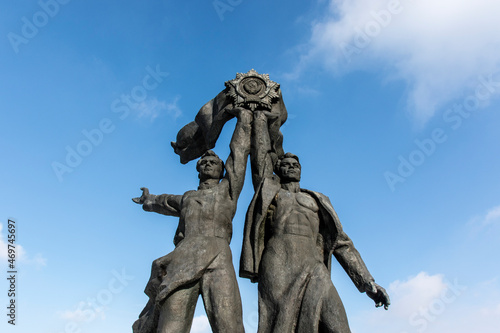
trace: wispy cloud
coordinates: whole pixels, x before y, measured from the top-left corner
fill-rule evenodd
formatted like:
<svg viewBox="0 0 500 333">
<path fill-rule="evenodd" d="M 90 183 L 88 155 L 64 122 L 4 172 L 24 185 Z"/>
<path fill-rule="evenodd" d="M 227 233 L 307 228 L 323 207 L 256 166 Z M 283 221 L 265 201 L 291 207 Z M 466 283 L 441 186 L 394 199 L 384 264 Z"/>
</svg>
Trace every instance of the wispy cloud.
<svg viewBox="0 0 500 333">
<path fill-rule="evenodd" d="M 496 307 L 490 308 L 486 308 L 486 307 L 481 309 L 481 314 L 487 317 L 493 316 L 497 318 L 500 318 L 500 302 Z"/>
<path fill-rule="evenodd" d="M 407 101 L 408 109 L 419 124 L 423 124 L 433 116 L 439 109 L 462 95 L 476 83 L 479 75 L 488 75 L 495 72 L 500 64 L 500 28 L 497 15 L 500 11 L 500 2 L 493 0 L 464 0 L 460 1 L 446 0 L 437 1 L 429 0 L 329 0 L 329 10 L 325 16 L 312 24 L 312 33 L 307 45 L 301 48 L 301 60 L 292 76 L 298 77 L 301 72 L 314 64 L 319 63 L 337 75 L 354 70 L 385 70 L 387 79 L 403 79 L 408 86 Z"/>
<path fill-rule="evenodd" d="M 485 216 L 484 219 L 484 224 L 489 224 L 496 223 L 500 222 L 500 206 L 496 206 L 488 211 Z"/>
<path fill-rule="evenodd" d="M 97 318 L 103 320 L 105 319 L 104 311 L 104 307 L 100 306 L 101 307 L 96 307 L 92 304 L 88 302 L 84 302 L 80 302 L 75 310 L 71 310 L 61 311 L 57 312 L 58 316 L 62 319 L 69 321 L 72 321 L 78 323 L 82 323 L 86 322 L 91 321 Z M 92 309 L 91 311 L 88 309 Z"/>
<path fill-rule="evenodd" d="M 40 268 L 47 265 L 47 259 L 40 253 L 38 253 L 31 257 L 28 257 L 26 256 L 20 260 L 23 261 L 25 261 L 24 262 L 34 266 L 39 269 Z"/>
<path fill-rule="evenodd" d="M 32 265 L 38 268 L 40 268 L 47 265 L 47 259 L 43 257 L 43 255 L 39 253 L 36 254 L 32 257 L 27 255 L 26 251 L 23 246 L 17 243 L 14 243 L 15 247 L 16 255 L 16 259 L 23 263 Z M 4 261 L 8 259 L 8 247 L 7 238 L 3 232 L 3 225 L 4 224 L 0 223 L 0 260 Z"/>
<path fill-rule="evenodd" d="M 468 225 L 473 227 L 473 228 L 478 230 L 482 230 L 486 227 L 497 224 L 500 225 L 500 205 L 499 205 L 488 210 L 484 213 L 480 215 L 479 214 L 474 217 L 469 221 Z"/>
<path fill-rule="evenodd" d="M 182 112 L 177 103 L 181 97 L 177 96 L 170 102 L 161 101 L 156 98 L 149 98 L 142 102 L 134 104 L 133 110 L 136 111 L 138 118 L 145 118 L 153 121 L 163 113 L 166 113 L 174 119 L 176 119 L 182 115 Z"/>
</svg>

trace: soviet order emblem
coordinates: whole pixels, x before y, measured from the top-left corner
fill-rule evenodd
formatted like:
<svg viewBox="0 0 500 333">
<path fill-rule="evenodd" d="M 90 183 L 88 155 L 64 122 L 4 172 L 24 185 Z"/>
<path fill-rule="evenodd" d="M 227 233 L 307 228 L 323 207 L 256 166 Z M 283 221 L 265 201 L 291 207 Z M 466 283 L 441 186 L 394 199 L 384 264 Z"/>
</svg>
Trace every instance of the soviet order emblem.
<svg viewBox="0 0 500 333">
<path fill-rule="evenodd" d="M 271 104 L 279 98 L 279 84 L 270 80 L 268 74 L 259 74 L 253 69 L 245 74 L 241 73 L 237 73 L 236 78 L 224 83 L 229 90 L 228 95 L 233 98 L 234 107 L 243 107 L 251 109 L 253 111 L 258 108 L 267 110 L 271 110 Z"/>
</svg>

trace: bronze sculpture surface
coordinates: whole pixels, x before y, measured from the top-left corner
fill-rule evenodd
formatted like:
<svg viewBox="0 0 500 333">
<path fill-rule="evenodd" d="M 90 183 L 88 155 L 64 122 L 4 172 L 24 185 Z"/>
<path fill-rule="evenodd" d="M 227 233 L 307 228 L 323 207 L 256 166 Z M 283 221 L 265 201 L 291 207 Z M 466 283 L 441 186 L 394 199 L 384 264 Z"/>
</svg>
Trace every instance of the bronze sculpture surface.
<svg viewBox="0 0 500 333">
<path fill-rule="evenodd" d="M 252 144 L 259 152 L 253 153 L 261 158 L 254 163 L 260 168 L 252 171 L 258 178 L 259 185 L 247 213 L 240 267 L 240 275 L 259 283 L 259 333 L 311 332 L 346 333 L 350 332 L 344 307 L 330 278 L 330 268 L 332 253 L 340 263 L 360 292 L 365 292 L 375 301 L 376 305 L 388 308 L 390 301 L 385 289 L 376 284 L 350 239 L 343 230 L 338 217 L 328 197 L 320 193 L 300 188 L 301 168 L 298 156 L 288 153 L 279 158 L 274 165 L 275 176 L 271 168 L 273 164 L 270 153 L 267 119 L 273 117 L 272 112 L 258 112 L 254 116 L 253 131 L 260 134 L 258 140 L 260 145 Z"/>
<path fill-rule="evenodd" d="M 182 195 L 151 195 L 147 188 L 143 188 L 142 197 L 132 199 L 143 206 L 144 210 L 179 217 L 179 224 L 174 241 L 176 247 L 172 253 L 153 261 L 151 277 L 145 291 L 150 298 L 147 305 L 134 325 L 134 333 L 173 332 L 185 333 L 190 331 L 196 303 L 201 293 L 213 332 L 244 332 L 240 296 L 229 246 L 232 235 L 232 220 L 236 210 L 237 200 L 242 189 L 250 146 L 250 124 L 252 116 L 250 111 L 243 109 L 234 109 L 238 119 L 231 143 L 231 153 L 225 165 L 226 175 L 222 177 L 224 168 L 221 160 L 211 151 L 204 154 L 196 165 L 199 172 L 200 184 L 196 191 L 189 191 Z"/>
<path fill-rule="evenodd" d="M 145 291 L 150 300 L 133 326 L 134 333 L 175 332 L 189 332 L 198 295 L 202 295 L 211 327 L 214 332 L 243 332 L 241 302 L 229 245 L 232 234 L 232 223 L 238 198 L 243 186 L 248 156 L 251 162 L 252 177 L 255 193 L 247 212 L 240 264 L 240 276 L 258 282 L 259 298 L 259 333 L 350 333 L 344 307 L 330 277 L 330 267 L 332 254 L 337 259 L 360 292 L 364 292 L 375 301 L 376 306 L 389 307 L 389 297 L 385 290 L 375 282 L 350 238 L 346 234 L 328 197 L 318 192 L 300 188 L 301 166 L 298 157 L 290 153 L 284 154 L 280 127 L 286 121 L 287 113 L 278 84 L 270 80 L 268 75 L 262 75 L 252 70 L 245 74 L 237 74 L 236 79 L 226 82 L 226 88 L 200 109 L 194 121 L 183 127 L 171 145 L 184 163 L 201 156 L 197 164 L 200 181 L 199 190 L 187 192 L 183 195 L 151 195 L 145 187 L 142 196 L 132 200 L 143 205 L 144 210 L 180 217 L 174 242 L 175 250 L 153 262 L 151 276 Z M 225 123 L 235 115 L 237 122 L 230 145 L 231 151 L 225 166 L 226 173 L 223 177 L 224 163 L 211 151 Z"/>
</svg>

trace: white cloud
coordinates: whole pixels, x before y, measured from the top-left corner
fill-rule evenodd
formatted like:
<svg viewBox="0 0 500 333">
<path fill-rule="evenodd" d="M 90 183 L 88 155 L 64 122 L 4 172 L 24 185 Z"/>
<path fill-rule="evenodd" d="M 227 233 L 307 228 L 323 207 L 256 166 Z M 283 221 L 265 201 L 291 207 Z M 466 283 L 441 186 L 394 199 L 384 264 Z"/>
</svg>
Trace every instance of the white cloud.
<svg viewBox="0 0 500 333">
<path fill-rule="evenodd" d="M 193 320 L 193 324 L 191 329 L 191 333 L 208 333 L 212 332 L 210 326 L 208 319 L 206 315 L 200 315 L 202 316 L 195 317 Z"/>
<path fill-rule="evenodd" d="M 15 252 L 16 260 L 22 263 L 33 265 L 37 268 L 41 268 L 42 266 L 46 266 L 47 260 L 42 254 L 38 253 L 33 257 L 29 257 L 26 252 L 23 246 L 17 243 L 17 239 L 12 245 L 16 246 L 15 247 Z M 3 225 L 4 224 L 0 223 L 0 260 L 4 261 L 8 259 L 8 247 L 7 236 L 4 236 L 3 231 Z"/>
<path fill-rule="evenodd" d="M 500 206 L 497 206 L 488 211 L 484 219 L 484 224 L 489 224 L 496 223 L 500 222 Z"/>
<path fill-rule="evenodd" d="M 142 102 L 136 104 L 133 108 L 137 113 L 137 117 L 142 118 L 148 118 L 152 121 L 154 120 L 164 111 L 169 115 L 175 119 L 182 115 L 182 111 L 180 109 L 177 104 L 180 98 L 178 95 L 172 102 L 159 101 L 157 98 L 149 98 Z"/>
<path fill-rule="evenodd" d="M 374 310 L 356 315 L 351 322 L 354 332 L 389 333 L 441 333 L 445 332 L 464 333 L 472 332 L 491 333 L 497 332 L 500 319 L 500 305 L 498 301 L 500 290 L 497 279 L 492 280 L 473 286 L 465 286 L 457 281 L 449 281 L 441 274 L 432 275 L 422 272 L 417 275 L 409 278 L 404 281 L 396 281 L 390 284 L 388 291 L 391 297 L 391 305 L 388 311 L 380 311 Z"/>
<path fill-rule="evenodd" d="M 468 224 L 472 227 L 475 232 L 477 232 L 489 226 L 500 225 L 500 205 L 490 209 L 485 213 L 474 217 L 470 220 Z"/>
<path fill-rule="evenodd" d="M 446 291 L 448 287 L 444 280 L 442 275 L 435 275 L 431 276 L 424 272 L 422 272 L 406 281 L 400 281 L 398 280 L 390 284 L 388 288 L 391 296 L 399 303 L 393 310 L 396 315 L 408 318 L 412 313 L 420 308 L 423 308 L 429 305 L 434 299 L 439 298 L 442 293 Z"/>
<path fill-rule="evenodd" d="M 68 321 L 72 321 L 78 323 L 90 322 L 96 319 L 104 320 L 105 318 L 104 311 L 104 307 L 94 307 L 94 305 L 88 302 L 84 302 L 80 302 L 75 310 L 71 310 L 61 311 L 57 313 L 59 317 L 63 319 Z"/>
<path fill-rule="evenodd" d="M 485 307 L 481 309 L 481 314 L 486 317 L 488 317 L 492 316 L 498 318 L 500 318 L 500 303 L 498 303 L 497 306 L 493 307 L 494 308 Z"/>
<path fill-rule="evenodd" d="M 500 26 L 497 21 L 500 10 L 500 2 L 496 0 L 464 0 L 460 1 L 448 0 L 329 0 L 329 11 L 325 18 L 312 24 L 312 34 L 303 54 L 295 75 L 318 61 L 336 74 L 357 69 L 387 69 L 387 79 L 404 79 L 409 87 L 407 98 L 408 106 L 418 124 L 423 124 L 434 115 L 439 108 L 446 106 L 455 99 L 462 99 L 476 87 L 480 75 L 487 76 L 494 73 L 499 82 L 500 48 Z M 495 93 L 500 92 L 497 85 Z"/>
<path fill-rule="evenodd" d="M 4 224 L 0 223 L 0 260 L 4 261 L 8 259 L 8 248 L 7 237 L 3 235 L 3 225 Z M 17 251 L 16 258 L 25 257 L 25 252 L 24 248 L 20 245 L 16 244 L 14 244 L 16 247 L 16 253 Z"/>
<path fill-rule="evenodd" d="M 26 259 L 26 263 L 27 262 L 33 265 L 38 268 L 40 268 L 47 265 L 47 260 L 42 254 L 38 253 L 31 258 Z"/>
</svg>

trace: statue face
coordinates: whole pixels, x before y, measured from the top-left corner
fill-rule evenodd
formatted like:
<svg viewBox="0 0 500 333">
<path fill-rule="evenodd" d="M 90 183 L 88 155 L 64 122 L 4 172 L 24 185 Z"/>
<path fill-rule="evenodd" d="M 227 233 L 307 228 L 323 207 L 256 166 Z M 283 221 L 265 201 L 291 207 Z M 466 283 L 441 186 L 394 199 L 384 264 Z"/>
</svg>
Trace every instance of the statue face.
<svg viewBox="0 0 500 333">
<path fill-rule="evenodd" d="M 199 163 L 199 175 L 201 180 L 212 179 L 220 179 L 220 176 L 222 172 L 222 166 L 218 158 L 214 156 L 205 156 Z"/>
<path fill-rule="evenodd" d="M 282 160 L 279 167 L 280 174 L 280 178 L 284 181 L 300 181 L 301 173 L 301 167 L 299 162 L 294 158 L 289 158 L 287 157 Z"/>
</svg>

